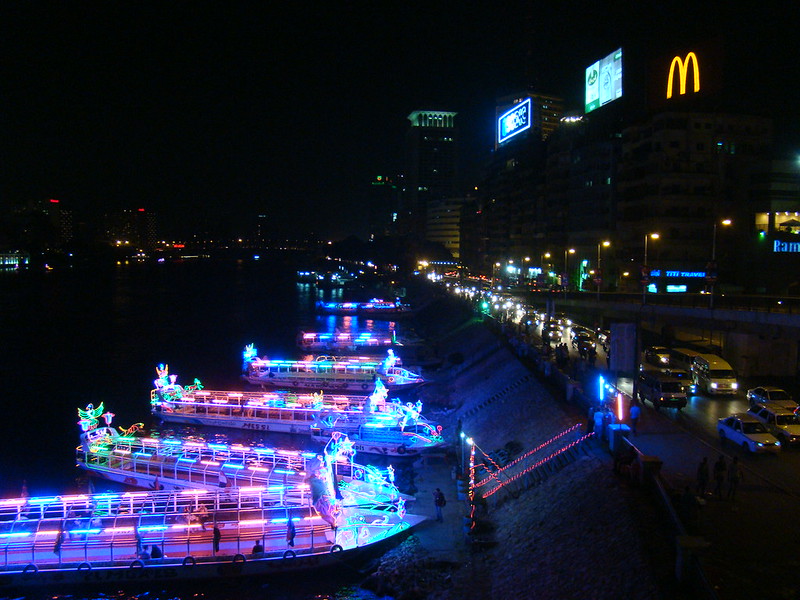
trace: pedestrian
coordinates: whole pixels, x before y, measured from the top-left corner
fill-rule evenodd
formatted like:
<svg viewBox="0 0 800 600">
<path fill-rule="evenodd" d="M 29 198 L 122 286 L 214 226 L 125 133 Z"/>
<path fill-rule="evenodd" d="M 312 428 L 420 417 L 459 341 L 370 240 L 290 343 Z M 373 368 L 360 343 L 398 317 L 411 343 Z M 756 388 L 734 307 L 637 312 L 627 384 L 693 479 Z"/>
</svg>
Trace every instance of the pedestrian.
<svg viewBox="0 0 800 600">
<path fill-rule="evenodd" d="M 433 493 L 436 512 L 436 520 L 439 522 L 443 522 L 443 516 L 442 509 L 446 504 L 446 499 L 442 491 L 437 487 Z"/>
<path fill-rule="evenodd" d="M 593 367 L 595 366 L 597 356 L 597 352 L 594 346 L 589 347 L 589 348 L 587 352 L 589 364 Z"/>
<path fill-rule="evenodd" d="M 213 548 L 215 553 L 220 551 L 221 532 L 219 528 L 215 526 L 213 529 Z"/>
<path fill-rule="evenodd" d="M 601 406 L 596 406 L 593 417 L 594 425 L 594 431 L 596 436 L 603 438 L 604 436 L 603 430 L 604 420 L 604 413 Z"/>
<path fill-rule="evenodd" d="M 724 456 L 720 454 L 719 458 L 715 464 L 713 470 L 715 482 L 715 492 L 718 499 L 722 500 L 722 489 L 727 468 Z"/>
<path fill-rule="evenodd" d="M 728 468 L 728 486 L 727 497 L 734 501 L 737 488 L 742 479 L 743 475 L 737 456 L 735 456 Z"/>
<path fill-rule="evenodd" d="M 634 436 L 638 435 L 637 434 L 637 426 L 640 415 L 640 408 L 639 404 L 635 400 L 631 400 L 631 405 L 629 411 L 629 416 L 631 424 L 631 428 Z"/>
<path fill-rule="evenodd" d="M 696 483 L 696 491 L 697 495 L 703 497 L 706 495 L 706 491 L 709 479 L 709 470 L 708 457 L 704 457 L 697 468 Z"/>
</svg>

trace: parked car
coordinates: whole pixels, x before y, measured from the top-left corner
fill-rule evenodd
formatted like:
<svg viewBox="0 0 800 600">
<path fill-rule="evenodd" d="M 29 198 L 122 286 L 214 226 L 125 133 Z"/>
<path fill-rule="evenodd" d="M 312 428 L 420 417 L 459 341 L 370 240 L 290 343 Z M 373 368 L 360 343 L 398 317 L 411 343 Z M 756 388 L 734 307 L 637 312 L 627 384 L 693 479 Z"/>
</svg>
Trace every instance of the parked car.
<svg viewBox="0 0 800 600">
<path fill-rule="evenodd" d="M 670 351 L 668 348 L 661 346 L 650 346 L 644 352 L 645 361 L 653 365 L 660 367 L 668 366 L 670 363 Z"/>
<path fill-rule="evenodd" d="M 779 452 L 781 448 L 781 442 L 767 430 L 766 426 L 751 414 L 747 413 L 737 413 L 719 420 L 717 428 L 721 444 L 729 441 L 752 453 L 771 452 Z"/>
<path fill-rule="evenodd" d="M 766 426 L 767 430 L 783 442 L 784 445 L 800 443 L 800 418 L 795 414 L 793 410 L 784 406 L 772 404 L 755 404 L 747 411 Z"/>
<path fill-rule="evenodd" d="M 751 406 L 757 403 L 767 404 L 773 402 L 790 402 L 796 404 L 790 395 L 784 390 L 780 388 L 772 386 L 761 386 L 747 390 L 747 398 Z"/>
</svg>

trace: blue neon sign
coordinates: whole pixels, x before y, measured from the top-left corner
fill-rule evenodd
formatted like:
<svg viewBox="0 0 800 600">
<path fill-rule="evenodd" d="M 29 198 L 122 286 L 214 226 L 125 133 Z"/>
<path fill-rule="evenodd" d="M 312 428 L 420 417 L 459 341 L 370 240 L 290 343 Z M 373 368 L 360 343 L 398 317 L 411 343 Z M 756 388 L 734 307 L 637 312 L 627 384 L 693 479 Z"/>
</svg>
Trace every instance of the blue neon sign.
<svg viewBox="0 0 800 600">
<path fill-rule="evenodd" d="M 532 123 L 531 116 L 531 99 L 527 98 L 514 106 L 498 118 L 498 144 L 503 143 L 512 137 L 530 128 Z"/>
</svg>

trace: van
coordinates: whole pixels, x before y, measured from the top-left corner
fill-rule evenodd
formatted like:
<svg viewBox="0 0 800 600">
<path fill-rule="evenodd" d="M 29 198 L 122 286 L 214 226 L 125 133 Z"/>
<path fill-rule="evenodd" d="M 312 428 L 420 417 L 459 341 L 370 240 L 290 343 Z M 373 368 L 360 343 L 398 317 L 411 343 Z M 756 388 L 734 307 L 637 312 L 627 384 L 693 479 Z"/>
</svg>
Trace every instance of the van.
<svg viewBox="0 0 800 600">
<path fill-rule="evenodd" d="M 687 405 L 687 398 L 686 387 L 680 379 L 655 371 L 646 371 L 640 374 L 638 384 L 638 396 L 641 402 L 648 400 L 656 410 L 662 407 L 676 408 L 680 410 Z"/>
<path fill-rule="evenodd" d="M 694 358 L 700 354 L 700 352 L 685 348 L 673 348 L 669 350 L 670 358 L 670 366 L 674 368 L 681 369 L 688 372 L 692 372 L 693 362 Z"/>
<path fill-rule="evenodd" d="M 694 359 L 692 368 L 693 380 L 698 389 L 710 395 L 721 394 L 735 394 L 738 390 L 737 376 L 730 364 L 720 357 L 712 354 L 699 354 Z"/>
</svg>

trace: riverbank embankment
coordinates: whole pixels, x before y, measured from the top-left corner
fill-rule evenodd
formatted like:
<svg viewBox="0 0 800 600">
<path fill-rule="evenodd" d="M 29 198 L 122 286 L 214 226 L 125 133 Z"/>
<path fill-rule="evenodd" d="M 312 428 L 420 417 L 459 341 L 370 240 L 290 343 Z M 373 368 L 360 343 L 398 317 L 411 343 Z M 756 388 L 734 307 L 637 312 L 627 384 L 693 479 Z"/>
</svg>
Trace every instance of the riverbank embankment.
<svg viewBox="0 0 800 600">
<path fill-rule="evenodd" d="M 453 444 L 449 453 L 418 464 L 416 512 L 434 515 L 431 486 L 442 487 L 449 500 L 444 512 L 444 522 L 428 521 L 400 546 L 386 555 L 368 585 L 395 598 L 464 599 L 514 598 L 567 599 L 577 598 L 614 599 L 692 598 L 676 585 L 674 575 L 674 550 L 658 508 L 645 497 L 650 492 L 617 475 L 605 445 L 592 440 L 535 486 L 496 502 L 486 502 L 487 511 L 477 513 L 478 534 L 466 534 L 472 510 L 455 475 L 463 469 L 469 451 L 458 434 L 460 429 L 486 454 L 503 449 L 516 454 L 538 446 L 576 424 L 586 425 L 584 410 L 556 394 L 526 363 L 519 360 L 508 341 L 457 301 L 440 297 L 430 302 L 417 317 L 417 325 L 442 359 L 439 370 L 424 373 L 429 381 L 420 392 L 426 414 L 443 425 L 443 434 Z"/>
</svg>

